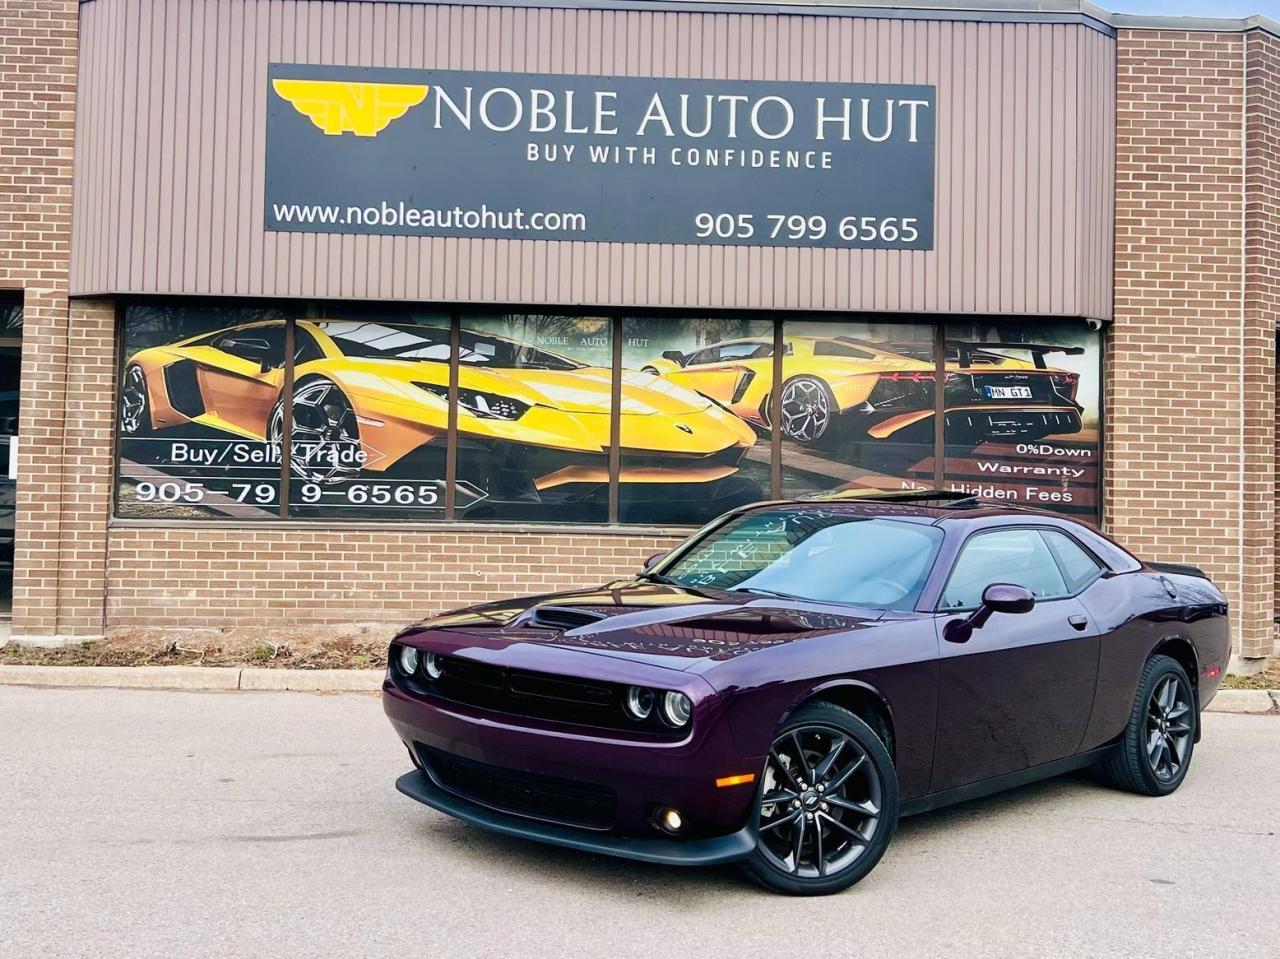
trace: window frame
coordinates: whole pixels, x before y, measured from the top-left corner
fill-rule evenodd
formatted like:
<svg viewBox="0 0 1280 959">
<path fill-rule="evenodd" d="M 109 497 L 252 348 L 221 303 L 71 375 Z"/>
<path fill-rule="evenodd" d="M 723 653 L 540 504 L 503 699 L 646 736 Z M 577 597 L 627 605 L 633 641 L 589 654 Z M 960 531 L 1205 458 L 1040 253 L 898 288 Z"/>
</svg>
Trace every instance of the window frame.
<svg viewBox="0 0 1280 959">
<path fill-rule="evenodd" d="M 1082 549 L 1099 567 L 1096 575 L 1079 588 L 1059 596 L 1036 598 L 1036 605 L 1070 599 L 1078 598 L 1111 568 L 1075 537 L 1055 525 L 1040 523 L 1010 523 L 989 526 L 967 533 L 954 554 L 945 578 L 938 593 L 932 612 L 947 615 L 972 612 L 980 606 L 944 606 L 943 600 L 960 559 L 971 542 L 978 537 L 1001 532 L 1031 530 L 1038 534 L 1064 583 L 1069 589 L 1069 580 L 1061 559 L 1053 548 L 1051 540 L 1043 534 L 1049 532 L 1061 533 Z M 1002 581 L 993 579 L 993 583 Z"/>
</svg>

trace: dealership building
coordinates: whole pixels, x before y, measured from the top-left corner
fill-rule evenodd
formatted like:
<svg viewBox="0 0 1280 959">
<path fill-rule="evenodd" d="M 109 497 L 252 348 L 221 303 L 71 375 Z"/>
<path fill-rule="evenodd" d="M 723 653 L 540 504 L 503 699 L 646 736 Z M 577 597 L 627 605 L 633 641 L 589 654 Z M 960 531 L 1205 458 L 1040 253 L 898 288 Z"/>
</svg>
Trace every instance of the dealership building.
<svg viewBox="0 0 1280 959">
<path fill-rule="evenodd" d="M 1143 558 L 1201 565 L 1230 596 L 1238 669 L 1277 653 L 1276 338 L 1280 315 L 1280 24 L 1273 21 L 1122 16 L 1076 0 L 762 3 L 694 0 L 379 0 L 0 0 L 0 391 L 8 465 L 0 504 L 11 504 L 11 631 L 19 639 L 202 628 L 298 633 L 358 623 L 394 623 L 503 596 L 595 585 L 626 575 L 723 510 L 754 500 L 938 487 L 1048 509 L 1094 522 Z"/>
</svg>

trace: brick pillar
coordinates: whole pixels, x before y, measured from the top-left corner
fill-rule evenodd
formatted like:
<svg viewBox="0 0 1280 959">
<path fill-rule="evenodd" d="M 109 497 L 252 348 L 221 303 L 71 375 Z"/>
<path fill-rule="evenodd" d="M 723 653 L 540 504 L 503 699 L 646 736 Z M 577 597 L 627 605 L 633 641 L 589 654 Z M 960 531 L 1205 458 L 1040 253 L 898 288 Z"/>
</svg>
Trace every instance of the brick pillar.
<svg viewBox="0 0 1280 959">
<path fill-rule="evenodd" d="M 1273 613 L 1274 324 L 1245 302 L 1245 76 L 1246 36 L 1238 33 L 1120 30 L 1117 42 L 1117 156 L 1115 322 L 1109 339 L 1107 398 L 1107 523 L 1120 540 L 1148 559 L 1197 562 L 1225 589 L 1232 605 L 1236 653 L 1258 656 L 1270 651 Z"/>
<path fill-rule="evenodd" d="M 78 3 L 71 0 L 0 0 L 0 172 L 0 285 L 24 291 L 24 318 L 15 556 L 14 633 L 19 635 L 56 633 L 58 626 L 59 563 L 64 479 L 63 423 L 67 374 L 67 272 L 69 248 L 76 67 Z"/>
<path fill-rule="evenodd" d="M 1278 653 L 1274 620 L 1276 609 L 1276 368 L 1276 331 L 1280 321 L 1280 39 L 1259 29 L 1246 34 L 1245 303 L 1244 313 L 1247 410 L 1244 451 L 1246 459 L 1245 495 L 1244 606 L 1242 612 L 1241 655 L 1254 658 Z"/>
<path fill-rule="evenodd" d="M 62 635 L 99 635 L 103 633 L 106 587 L 107 528 L 112 505 L 115 369 L 115 314 L 113 302 L 76 300 L 71 303 L 68 343 L 69 378 L 67 383 L 58 582 L 57 632 Z"/>
</svg>

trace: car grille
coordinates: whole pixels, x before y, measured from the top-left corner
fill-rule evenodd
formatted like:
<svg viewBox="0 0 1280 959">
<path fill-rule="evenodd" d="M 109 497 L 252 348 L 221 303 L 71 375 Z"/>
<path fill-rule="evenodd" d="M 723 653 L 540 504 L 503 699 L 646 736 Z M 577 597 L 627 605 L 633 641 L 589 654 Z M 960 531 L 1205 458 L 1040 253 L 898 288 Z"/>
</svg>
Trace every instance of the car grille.
<svg viewBox="0 0 1280 959">
<path fill-rule="evenodd" d="M 438 786 L 460 797 L 506 813 L 595 830 L 612 829 L 616 818 L 617 794 L 609 787 L 498 767 L 459 757 L 415 742 L 416 754 Z"/>
<path fill-rule="evenodd" d="M 444 655 L 438 658 L 442 672 L 438 679 L 428 680 L 419 673 L 402 679 L 411 691 L 429 693 L 469 707 L 527 718 L 636 733 L 671 740 L 687 736 L 687 730 L 675 730 L 662 722 L 655 709 L 647 719 L 640 721 L 629 718 L 622 709 L 626 686 L 615 683 L 499 666 L 457 656 Z"/>
</svg>

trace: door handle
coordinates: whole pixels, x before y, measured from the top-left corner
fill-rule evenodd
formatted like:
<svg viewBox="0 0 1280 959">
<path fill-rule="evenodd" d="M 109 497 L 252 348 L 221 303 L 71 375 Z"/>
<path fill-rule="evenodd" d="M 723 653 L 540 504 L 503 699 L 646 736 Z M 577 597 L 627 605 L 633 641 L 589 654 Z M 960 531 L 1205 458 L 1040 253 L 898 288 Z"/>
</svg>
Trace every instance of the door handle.
<svg viewBox="0 0 1280 959">
<path fill-rule="evenodd" d="M 1069 624 L 1076 630 L 1084 630 L 1088 624 L 1088 618 L 1084 615 L 1077 614 L 1068 617 Z"/>
</svg>

